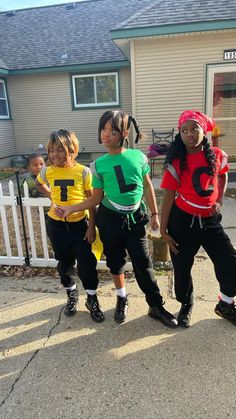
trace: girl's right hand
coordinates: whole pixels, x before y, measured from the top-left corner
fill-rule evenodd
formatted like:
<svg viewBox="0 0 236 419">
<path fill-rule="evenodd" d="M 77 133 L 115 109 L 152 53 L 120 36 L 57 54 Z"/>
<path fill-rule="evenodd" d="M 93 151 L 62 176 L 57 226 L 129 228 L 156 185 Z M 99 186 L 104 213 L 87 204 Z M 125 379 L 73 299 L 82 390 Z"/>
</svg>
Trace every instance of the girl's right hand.
<svg viewBox="0 0 236 419">
<path fill-rule="evenodd" d="M 177 255 L 178 253 L 178 244 L 168 233 L 164 233 L 163 235 L 162 233 L 162 237 L 164 241 L 166 241 L 170 249 L 170 251 Z"/>
</svg>

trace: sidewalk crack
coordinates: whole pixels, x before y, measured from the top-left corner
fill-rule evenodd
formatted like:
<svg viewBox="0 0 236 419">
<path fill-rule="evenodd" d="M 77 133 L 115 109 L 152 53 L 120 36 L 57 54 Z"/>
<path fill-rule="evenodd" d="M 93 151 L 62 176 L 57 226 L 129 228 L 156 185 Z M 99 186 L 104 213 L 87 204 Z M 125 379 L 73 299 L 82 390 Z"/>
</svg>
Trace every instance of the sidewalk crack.
<svg viewBox="0 0 236 419">
<path fill-rule="evenodd" d="M 53 332 L 58 326 L 59 325 L 61 320 L 62 314 L 64 308 L 63 306 L 60 310 L 56 324 L 50 329 L 46 337 L 44 342 L 41 346 L 41 347 L 36 350 L 32 355 L 25 365 L 24 367 L 20 372 L 18 376 L 13 383 L 9 392 L 0 404 L 0 408 L 2 407 L 9 398 L 13 392 L 17 383 L 18 383 L 20 379 L 30 364 L 35 358 L 38 354 L 45 346 L 49 340 Z"/>
</svg>

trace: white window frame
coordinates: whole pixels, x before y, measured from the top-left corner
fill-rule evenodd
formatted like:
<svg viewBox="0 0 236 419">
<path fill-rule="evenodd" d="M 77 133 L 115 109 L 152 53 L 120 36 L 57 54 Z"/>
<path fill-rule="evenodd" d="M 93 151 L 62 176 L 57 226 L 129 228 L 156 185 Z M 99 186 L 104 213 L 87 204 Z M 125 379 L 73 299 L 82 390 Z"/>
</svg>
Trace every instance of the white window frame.
<svg viewBox="0 0 236 419">
<path fill-rule="evenodd" d="M 98 107 L 115 106 L 119 105 L 119 92 L 118 73 L 116 72 L 111 72 L 107 73 L 94 73 L 92 74 L 74 75 L 72 77 L 73 99 L 74 107 L 79 109 L 80 108 L 85 108 L 92 107 L 90 108 Z M 116 101 L 112 102 L 105 102 L 101 103 L 101 102 L 97 103 L 96 79 L 97 76 L 110 76 L 113 75 L 115 76 L 116 97 Z M 76 101 L 76 79 L 81 78 L 85 78 L 88 77 L 90 78 L 93 77 L 93 81 L 94 91 L 95 102 L 91 103 L 79 104 Z"/>
<path fill-rule="evenodd" d="M 0 78 L 0 84 L 4 85 L 3 86 L 3 90 L 5 95 L 5 97 L 0 97 L 1 100 L 5 100 L 6 102 L 7 111 L 7 115 L 1 115 L 0 113 L 0 119 L 9 119 L 10 117 L 8 101 L 7 93 L 6 88 L 6 84 L 5 80 Z"/>
</svg>

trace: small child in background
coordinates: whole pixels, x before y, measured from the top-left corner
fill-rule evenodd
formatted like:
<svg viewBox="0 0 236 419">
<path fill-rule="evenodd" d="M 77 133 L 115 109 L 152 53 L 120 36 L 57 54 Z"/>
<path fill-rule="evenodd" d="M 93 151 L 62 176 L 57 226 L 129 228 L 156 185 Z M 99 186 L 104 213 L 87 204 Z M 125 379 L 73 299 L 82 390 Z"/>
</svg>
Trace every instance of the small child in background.
<svg viewBox="0 0 236 419">
<path fill-rule="evenodd" d="M 41 193 L 41 191 L 40 193 L 36 187 L 35 182 L 37 176 L 41 171 L 44 165 L 45 167 L 45 162 L 43 156 L 39 153 L 33 153 L 27 157 L 27 164 L 28 172 L 30 172 L 26 174 L 21 181 L 20 186 L 20 191 L 22 196 L 24 196 L 24 183 L 26 182 L 28 186 L 29 196 L 29 197 L 36 198 L 45 196 Z"/>
<path fill-rule="evenodd" d="M 47 232 L 58 263 L 58 271 L 60 275 L 62 285 L 65 287 L 68 297 L 67 304 L 64 310 L 64 314 L 68 316 L 74 315 L 77 311 L 76 305 L 78 300 L 78 295 L 77 286 L 72 274 L 75 261 L 77 259 L 77 268 L 78 274 L 87 293 L 87 298 L 85 304 L 86 308 L 90 311 L 91 318 L 96 322 L 101 322 L 105 319 L 100 307 L 96 292 L 98 284 L 98 274 L 96 268 L 97 263 L 96 258 L 91 249 L 92 244 L 95 240 L 95 208 L 89 209 L 89 220 L 87 211 L 78 211 L 74 214 L 66 217 L 62 219 L 55 215 L 54 208 L 60 205 L 72 205 L 78 202 L 82 202 L 92 195 L 92 176 L 89 168 L 76 162 L 75 159 L 79 150 L 79 145 L 78 140 L 74 133 L 64 129 L 59 129 L 51 133 L 49 141 L 47 145 L 48 157 L 48 166 L 44 167 L 38 176 L 36 182 L 37 188 L 51 199 L 52 205 L 48 213 L 47 228 Z M 51 189 L 48 193 L 47 183 Z"/>
</svg>

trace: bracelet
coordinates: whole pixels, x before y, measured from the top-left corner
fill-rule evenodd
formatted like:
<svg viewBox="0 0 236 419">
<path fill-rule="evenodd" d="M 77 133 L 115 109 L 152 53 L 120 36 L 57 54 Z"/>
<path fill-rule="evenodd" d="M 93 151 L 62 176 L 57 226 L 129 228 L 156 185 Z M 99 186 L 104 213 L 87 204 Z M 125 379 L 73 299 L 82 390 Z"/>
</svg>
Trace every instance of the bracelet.
<svg viewBox="0 0 236 419">
<path fill-rule="evenodd" d="M 158 215 L 158 212 L 153 212 L 155 213 L 151 213 L 151 217 L 155 215 Z"/>
</svg>

